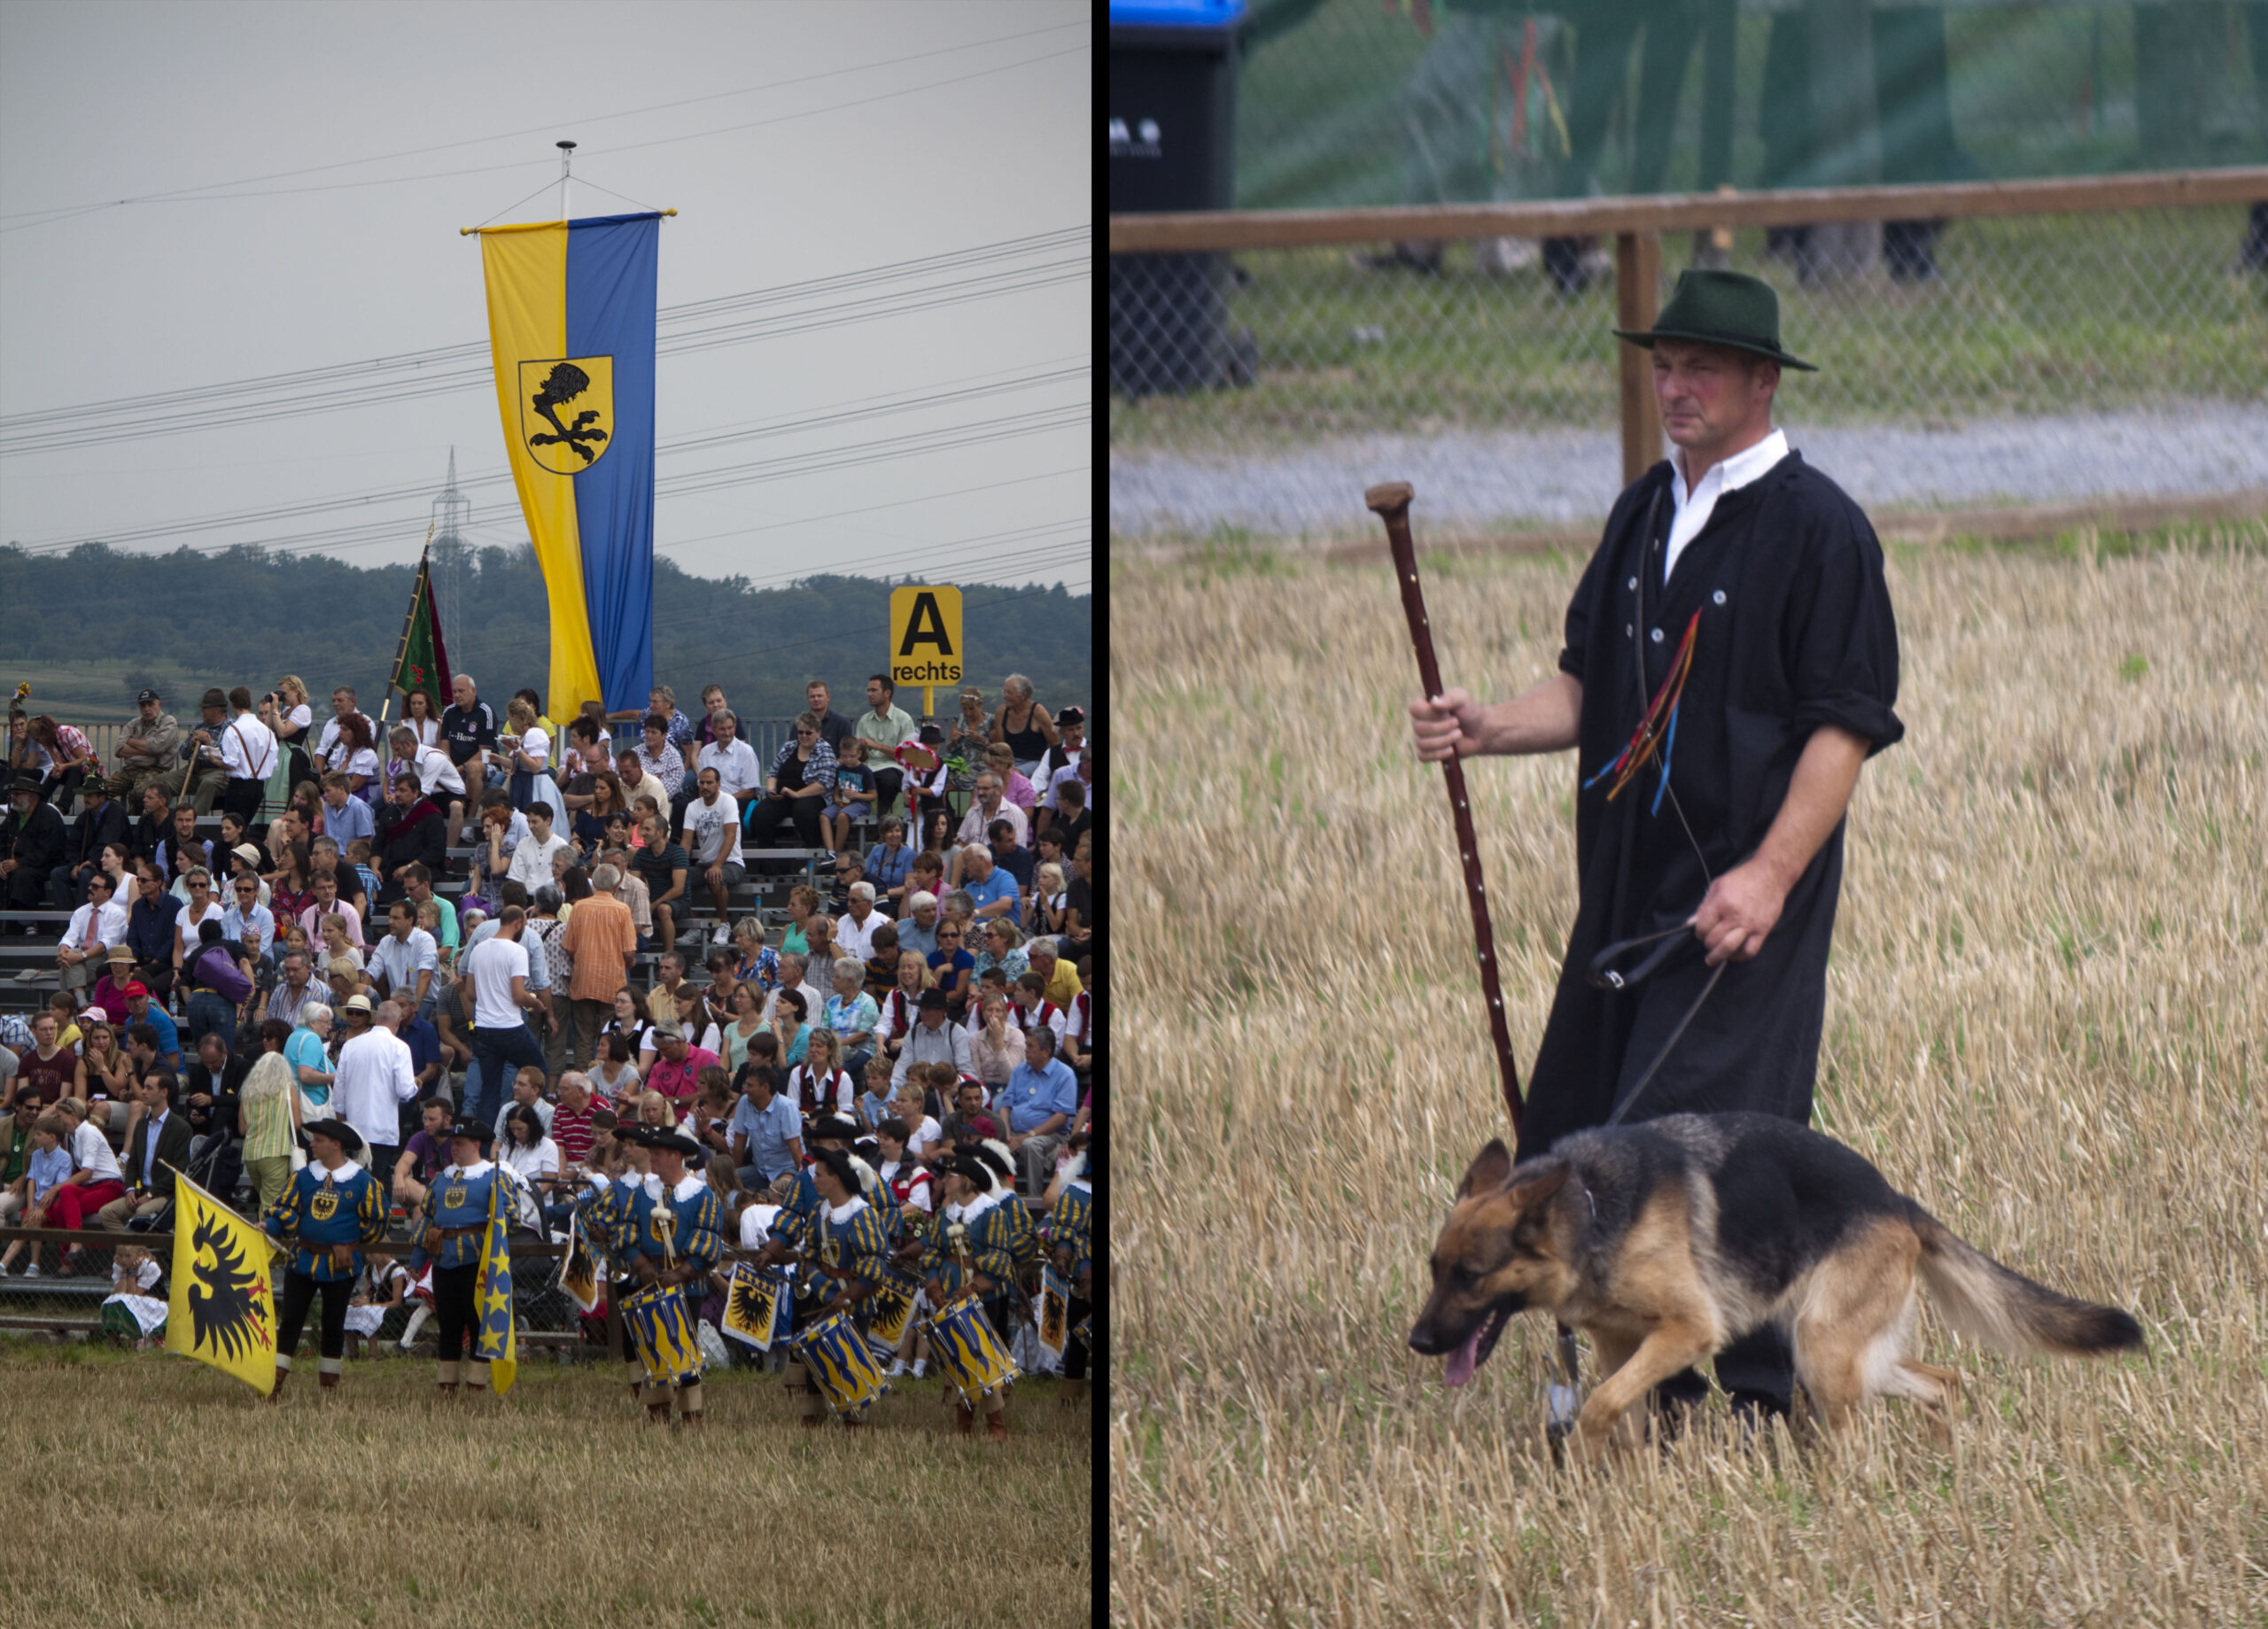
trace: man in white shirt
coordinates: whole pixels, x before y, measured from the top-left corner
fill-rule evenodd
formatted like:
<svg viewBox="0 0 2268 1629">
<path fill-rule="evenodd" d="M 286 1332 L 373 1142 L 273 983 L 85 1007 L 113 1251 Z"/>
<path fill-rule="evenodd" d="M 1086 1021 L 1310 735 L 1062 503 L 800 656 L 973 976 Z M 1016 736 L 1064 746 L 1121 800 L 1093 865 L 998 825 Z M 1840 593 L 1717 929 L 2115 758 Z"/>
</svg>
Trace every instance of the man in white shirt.
<svg viewBox="0 0 2268 1629">
<path fill-rule="evenodd" d="M 698 795 L 685 811 L 685 827 L 692 864 L 708 887 L 718 919 L 711 941 L 718 945 L 730 942 L 729 895 L 744 879 L 739 806 L 735 799 L 721 791 L 721 772 L 713 764 L 704 764 L 698 774 Z"/>
<path fill-rule="evenodd" d="M 422 1013 L 430 1000 L 438 998 L 434 984 L 438 970 L 438 947 L 431 935 L 415 925 L 415 905 L 406 898 L 394 901 L 389 908 L 389 933 L 374 949 L 368 966 L 387 997 L 397 997 Z"/>
<path fill-rule="evenodd" d="M 83 989 L 105 967 L 109 948 L 126 942 L 128 911 L 115 903 L 110 877 L 98 870 L 89 873 L 88 904 L 77 907 L 60 941 L 56 958 L 60 972 L 60 988 L 67 991 Z M 39 976 L 33 972 L 19 975 L 19 982 L 31 982 Z"/>
<path fill-rule="evenodd" d="M 274 734 L 252 712 L 250 689 L 240 685 L 228 693 L 227 702 L 236 715 L 220 728 L 200 727 L 189 737 L 203 761 L 221 764 L 228 778 L 219 802 L 222 811 L 235 813 L 248 824 L 258 813 L 266 781 L 276 763 L 277 744 Z"/>
<path fill-rule="evenodd" d="M 736 717 L 726 710 L 711 715 L 716 740 L 700 749 L 696 765 L 703 770 L 713 768 L 718 772 L 720 793 L 738 803 L 749 789 L 760 789 L 763 775 L 752 746 L 738 739 Z"/>
<path fill-rule="evenodd" d="M 842 953 L 866 962 L 874 956 L 873 940 L 874 932 L 888 920 L 874 910 L 875 890 L 871 883 L 862 880 L 851 884 L 849 890 L 849 910 L 834 923 L 835 942 Z"/>
<path fill-rule="evenodd" d="M 767 999 L 760 1015 L 761 1021 L 768 1025 L 773 1020 L 779 1007 L 779 996 L 781 991 L 795 989 L 803 995 L 806 1002 L 805 1021 L 815 1026 L 819 1024 L 824 1013 L 825 995 L 816 987 L 806 981 L 811 958 L 801 952 L 782 952 L 779 958 L 779 983 Z"/>
<path fill-rule="evenodd" d="M 998 775 L 989 771 L 979 773 L 975 783 L 976 796 L 957 833 L 957 843 L 983 847 L 988 843 L 988 828 L 994 819 L 1006 818 L 1014 829 L 1016 844 L 1025 846 L 1029 842 L 1027 815 L 1021 807 L 1006 802 L 1002 795 L 1002 784 Z"/>
<path fill-rule="evenodd" d="M 918 1020 L 907 1036 L 892 1074 L 893 1090 L 905 1086 L 908 1070 L 916 1063 L 950 1062 L 960 1075 L 973 1075 L 967 1029 L 961 1025 L 950 1023 L 948 999 L 942 989 L 925 990 L 918 1003 Z"/>
<path fill-rule="evenodd" d="M 367 715 L 360 715 L 353 687 L 340 686 L 331 693 L 333 717 L 326 722 L 319 737 L 315 756 L 327 764 L 338 740 L 340 721 L 350 716 L 361 716 L 374 741 L 377 731 Z"/>
<path fill-rule="evenodd" d="M 864 761 L 877 793 L 874 811 L 877 818 L 888 813 L 902 790 L 904 775 L 894 756 L 897 748 L 917 736 L 917 727 L 910 714 L 894 704 L 894 683 L 887 674 L 876 673 L 868 679 L 866 691 L 870 709 L 853 722 L 850 749 L 865 750 Z M 857 761 L 838 749 L 838 755 L 846 762 Z"/>
<path fill-rule="evenodd" d="M 554 832 L 553 811 L 547 803 L 532 803 L 524 812 L 528 836 L 513 849 L 505 877 L 520 882 L 532 896 L 539 888 L 553 884 L 553 857 L 571 845 Z"/>
<path fill-rule="evenodd" d="M 523 1067 L 546 1067 L 541 1045 L 523 1016 L 524 1012 L 548 1009 L 544 997 L 528 988 L 529 954 L 521 942 L 526 912 L 517 904 L 507 904 L 498 915 L 495 933 L 477 944 L 465 955 L 459 994 L 472 1014 L 472 1045 L 480 1076 L 480 1097 L 463 1105 L 462 1115 L 492 1125 L 503 1106 L 509 1084 Z"/>
<path fill-rule="evenodd" d="M 344 1011 L 348 1034 L 339 1053 L 329 1105 L 330 1115 L 353 1126 L 362 1140 L 367 1170 L 384 1186 L 391 1184 L 400 1143 L 399 1105 L 416 1098 L 417 1090 L 410 1047 L 397 1036 L 403 1009 L 392 999 L 380 1004 L 374 1013 L 368 997 L 358 995 L 346 1001 Z"/>
<path fill-rule="evenodd" d="M 414 730 L 398 725 L 389 734 L 389 745 L 394 759 L 417 774 L 422 795 L 440 805 L 443 800 L 435 795 L 438 788 L 447 796 L 447 813 L 451 832 L 461 830 L 466 803 L 466 781 L 444 749 L 422 746 Z"/>
</svg>

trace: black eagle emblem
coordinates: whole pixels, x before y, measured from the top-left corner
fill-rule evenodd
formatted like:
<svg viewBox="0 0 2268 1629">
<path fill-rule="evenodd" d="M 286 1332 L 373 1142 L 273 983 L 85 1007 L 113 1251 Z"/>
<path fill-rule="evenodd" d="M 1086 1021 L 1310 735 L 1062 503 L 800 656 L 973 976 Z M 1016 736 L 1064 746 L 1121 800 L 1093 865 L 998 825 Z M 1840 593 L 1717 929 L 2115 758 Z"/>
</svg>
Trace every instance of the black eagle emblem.
<svg viewBox="0 0 2268 1629">
<path fill-rule="evenodd" d="M 531 400 L 532 407 L 558 432 L 555 435 L 538 434 L 530 438 L 530 446 L 567 445 L 588 465 L 597 457 L 590 444 L 607 440 L 606 431 L 593 427 L 602 415 L 598 410 L 586 410 L 578 415 L 571 425 L 562 422 L 554 409 L 564 406 L 589 389 L 591 381 L 587 373 L 570 362 L 562 361 L 553 367 L 541 389 Z"/>
<path fill-rule="evenodd" d="M 769 1305 L 770 1296 L 760 1297 L 758 1282 L 743 1276 L 736 1276 L 732 1282 L 726 1319 L 728 1323 L 746 1330 L 763 1330 L 770 1324 L 773 1315 Z"/>
<path fill-rule="evenodd" d="M 232 1361 L 249 1354 L 255 1345 L 268 1346 L 271 1339 L 254 1314 L 257 1276 L 245 1264 L 241 1253 L 230 1247 L 226 1235 L 209 1218 L 200 1222 L 191 1238 L 198 1253 L 209 1249 L 214 1258 L 209 1267 L 198 1259 L 191 1268 L 191 1283 L 186 1295 L 196 1346 L 206 1346 Z"/>
</svg>

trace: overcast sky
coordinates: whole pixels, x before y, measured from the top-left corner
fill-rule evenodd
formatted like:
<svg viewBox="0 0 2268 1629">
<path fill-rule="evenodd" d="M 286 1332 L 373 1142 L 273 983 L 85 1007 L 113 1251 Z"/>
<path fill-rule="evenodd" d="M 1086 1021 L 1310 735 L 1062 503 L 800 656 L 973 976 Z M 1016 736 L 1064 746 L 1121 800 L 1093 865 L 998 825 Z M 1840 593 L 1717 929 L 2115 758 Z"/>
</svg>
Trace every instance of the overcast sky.
<svg viewBox="0 0 2268 1629">
<path fill-rule="evenodd" d="M 556 139 L 576 139 L 574 216 L 675 206 L 662 227 L 658 302 L 666 308 L 1087 226 L 1091 220 L 1091 26 L 1076 0 L 882 0 L 876 4 L 233 3 L 0 0 L 0 438 L 119 423 L 19 416 L 165 392 L 200 392 L 170 413 L 210 407 L 206 386 L 487 340 L 479 244 L 461 226 L 558 218 Z M 959 581 L 1090 581 L 1090 239 L 1072 237 L 987 262 L 811 292 L 690 326 L 804 314 L 830 325 L 695 351 L 658 361 L 656 550 L 693 573 L 777 581 L 833 568 Z M 168 524 L 441 482 L 452 444 L 467 482 L 503 474 L 501 431 L 484 348 L 479 382 L 425 398 L 168 435 L 0 455 L 0 539 L 35 547 Z M 126 548 L 215 547 L 378 523 L 378 535 L 295 542 L 362 564 L 415 558 L 431 507 L 426 491 L 404 499 L 118 545 Z M 471 486 L 474 543 L 517 543 L 527 536 L 507 480 Z M 839 466 L 670 497 L 673 477 L 801 455 Z M 672 454 L 671 442 L 846 409 L 861 417 Z M 954 431 L 998 438 L 903 456 L 863 444 Z M 893 414 L 871 409 L 944 390 L 984 392 Z M 973 299 L 972 277 L 1040 285 Z M 870 316 L 825 306 L 947 302 Z M 50 213 L 196 188 L 193 198 Z M 306 387 L 329 400 L 357 388 L 350 378 Z"/>
</svg>

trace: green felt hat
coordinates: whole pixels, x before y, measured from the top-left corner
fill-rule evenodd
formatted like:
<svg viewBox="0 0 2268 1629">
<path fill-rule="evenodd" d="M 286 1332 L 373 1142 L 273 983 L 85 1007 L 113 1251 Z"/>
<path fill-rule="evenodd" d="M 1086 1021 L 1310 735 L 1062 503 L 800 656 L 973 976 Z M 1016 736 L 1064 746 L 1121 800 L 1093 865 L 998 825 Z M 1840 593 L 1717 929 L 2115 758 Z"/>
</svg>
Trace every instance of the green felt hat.
<svg viewBox="0 0 2268 1629">
<path fill-rule="evenodd" d="M 1681 274 L 1670 300 L 1662 307 L 1651 330 L 1613 330 L 1618 336 L 1649 349 L 1663 337 L 1735 348 L 1767 358 L 1785 367 L 1816 372 L 1815 366 L 1789 354 L 1781 348 L 1777 295 L 1769 284 L 1751 275 L 1726 270 L 1689 269 Z"/>
</svg>

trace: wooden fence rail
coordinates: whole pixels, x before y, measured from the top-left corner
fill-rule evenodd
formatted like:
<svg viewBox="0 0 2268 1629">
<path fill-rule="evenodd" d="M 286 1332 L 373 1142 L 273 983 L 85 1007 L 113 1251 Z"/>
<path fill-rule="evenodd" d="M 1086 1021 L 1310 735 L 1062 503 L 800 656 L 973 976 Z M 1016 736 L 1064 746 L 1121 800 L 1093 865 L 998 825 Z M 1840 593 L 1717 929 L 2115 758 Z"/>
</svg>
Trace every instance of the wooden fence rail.
<svg viewBox="0 0 2268 1629">
<path fill-rule="evenodd" d="M 1689 194 L 1654 197 L 1356 208 L 1113 214 L 1108 222 L 1109 253 L 1120 255 L 1324 246 L 1391 241 L 1443 242 L 1509 236 L 1540 237 L 1612 235 L 1616 238 L 1619 326 L 1647 329 L 1657 315 L 1661 232 L 1730 227 L 1794 226 L 1834 221 L 1927 220 L 2187 208 L 2268 200 L 2268 166 L 2043 180 Z M 1632 482 L 1660 456 L 1658 410 L 1645 360 L 1635 347 L 1623 346 L 1619 362 L 1623 481 Z"/>
</svg>

